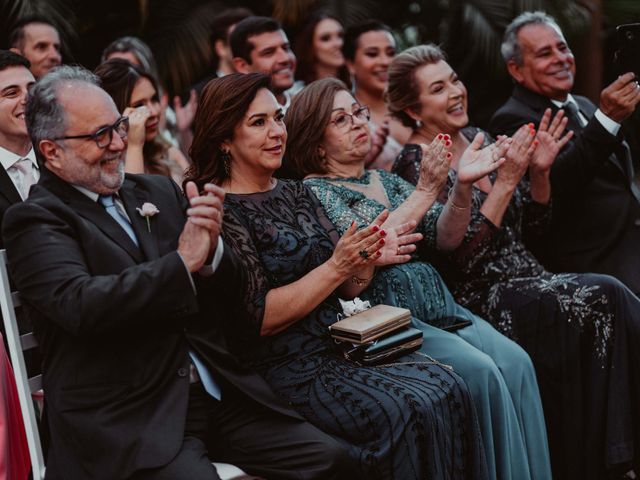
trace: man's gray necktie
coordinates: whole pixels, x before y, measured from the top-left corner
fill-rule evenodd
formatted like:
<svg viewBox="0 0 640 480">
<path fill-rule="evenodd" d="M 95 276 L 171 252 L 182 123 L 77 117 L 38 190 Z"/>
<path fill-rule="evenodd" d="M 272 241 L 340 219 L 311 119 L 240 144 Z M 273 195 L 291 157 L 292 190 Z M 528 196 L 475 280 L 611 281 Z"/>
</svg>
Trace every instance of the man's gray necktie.
<svg viewBox="0 0 640 480">
<path fill-rule="evenodd" d="M 572 101 L 568 101 L 561 107 L 564 109 L 565 113 L 569 120 L 578 125 L 582 127 L 586 125 L 581 116 L 578 108 L 576 104 Z"/>
</svg>

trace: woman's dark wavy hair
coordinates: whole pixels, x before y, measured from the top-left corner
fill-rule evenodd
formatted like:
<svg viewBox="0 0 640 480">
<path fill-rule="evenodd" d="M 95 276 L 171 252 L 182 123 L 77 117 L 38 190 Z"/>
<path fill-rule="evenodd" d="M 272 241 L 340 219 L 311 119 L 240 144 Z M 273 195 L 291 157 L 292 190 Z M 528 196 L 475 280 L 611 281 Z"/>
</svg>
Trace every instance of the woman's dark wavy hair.
<svg viewBox="0 0 640 480">
<path fill-rule="evenodd" d="M 293 45 L 293 49 L 298 61 L 296 69 L 296 78 L 303 81 L 307 85 L 317 79 L 314 67 L 317 61 L 313 47 L 313 39 L 317 25 L 323 20 L 328 19 L 332 19 L 339 23 L 342 23 L 334 16 L 325 12 L 317 12 L 311 15 L 300 31 L 296 36 Z M 347 67 L 344 65 L 338 69 L 337 77 L 350 86 L 350 80 Z"/>
<path fill-rule="evenodd" d="M 221 156 L 221 146 L 224 141 L 233 139 L 235 128 L 243 119 L 250 105 L 255 98 L 259 90 L 265 88 L 271 91 L 271 81 L 268 75 L 261 73 L 254 73 L 244 74 L 236 73 L 211 80 L 204 89 L 201 95 L 195 119 L 196 126 L 193 141 L 189 152 L 192 161 L 192 165 L 187 172 L 183 184 L 184 188 L 189 181 L 195 182 L 199 190 L 203 189 L 204 184 L 212 182 L 219 185 L 228 177 Z"/>
<path fill-rule="evenodd" d="M 130 106 L 132 93 L 137 83 L 144 78 L 150 81 L 157 94 L 160 94 L 158 83 L 153 74 L 123 59 L 116 58 L 107 61 L 99 65 L 94 72 L 99 78 L 101 86 L 112 98 L 117 108 L 121 113 Z M 170 145 L 158 134 L 153 141 L 146 141 L 143 147 L 143 156 L 145 164 L 145 170 L 150 173 L 171 176 L 170 168 L 163 162 L 163 158 L 167 155 Z"/>
</svg>

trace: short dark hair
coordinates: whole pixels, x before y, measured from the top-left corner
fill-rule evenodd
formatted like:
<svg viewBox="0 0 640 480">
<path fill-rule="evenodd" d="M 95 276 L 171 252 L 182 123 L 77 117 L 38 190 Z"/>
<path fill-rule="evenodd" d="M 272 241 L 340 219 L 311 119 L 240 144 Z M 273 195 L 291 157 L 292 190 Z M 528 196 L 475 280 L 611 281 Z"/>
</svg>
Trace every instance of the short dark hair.
<svg viewBox="0 0 640 480">
<path fill-rule="evenodd" d="M 28 69 L 30 68 L 30 61 L 23 56 L 9 50 L 0 50 L 0 71 L 4 70 L 8 68 L 13 67 L 23 66 Z"/>
<path fill-rule="evenodd" d="M 334 99 L 337 93 L 344 90 L 349 91 L 346 85 L 341 81 L 332 77 L 327 77 L 313 82 L 301 90 L 293 99 L 285 115 L 285 122 L 288 134 L 285 163 L 286 170 L 294 172 L 296 178 L 302 178 L 310 174 L 322 174 L 327 173 L 326 165 L 319 152 L 318 148 L 323 140 L 325 131 L 330 122 Z"/>
<path fill-rule="evenodd" d="M 251 65 L 251 53 L 256 46 L 250 42 L 249 38 L 264 33 L 282 30 L 281 24 L 275 19 L 271 17 L 255 16 L 250 16 L 237 23 L 235 28 L 230 36 L 229 42 L 231 47 L 232 53 L 234 57 L 240 57 Z"/>
<path fill-rule="evenodd" d="M 57 31 L 57 27 L 48 19 L 41 15 L 34 14 L 20 18 L 13 27 L 9 36 L 9 45 L 14 48 L 22 49 L 25 37 L 25 27 L 31 24 L 38 23 L 49 25 Z"/>
<path fill-rule="evenodd" d="M 356 51 L 358 47 L 358 38 L 365 33 L 372 31 L 385 31 L 393 35 L 393 32 L 391 28 L 385 24 L 377 20 L 369 20 L 364 22 L 353 25 L 346 30 L 344 38 L 343 50 L 343 54 L 347 59 L 352 60 L 354 59 Z"/>
<path fill-rule="evenodd" d="M 224 163 L 221 147 L 224 141 L 233 139 L 236 126 L 241 122 L 260 89 L 265 88 L 271 90 L 271 80 L 269 75 L 261 73 L 250 73 L 246 74 L 234 73 L 210 81 L 203 90 L 196 113 L 194 138 L 189 153 L 193 163 L 187 171 L 183 184 L 186 188 L 187 182 L 194 181 L 200 190 L 208 181 L 220 185 L 228 176 Z"/>
<path fill-rule="evenodd" d="M 238 7 L 236 8 L 230 8 L 225 10 L 214 18 L 211 24 L 211 30 L 210 39 L 212 46 L 218 40 L 223 40 L 226 44 L 229 40 L 228 35 L 228 31 L 231 26 L 253 15 L 253 13 L 249 9 L 242 7 Z"/>
</svg>

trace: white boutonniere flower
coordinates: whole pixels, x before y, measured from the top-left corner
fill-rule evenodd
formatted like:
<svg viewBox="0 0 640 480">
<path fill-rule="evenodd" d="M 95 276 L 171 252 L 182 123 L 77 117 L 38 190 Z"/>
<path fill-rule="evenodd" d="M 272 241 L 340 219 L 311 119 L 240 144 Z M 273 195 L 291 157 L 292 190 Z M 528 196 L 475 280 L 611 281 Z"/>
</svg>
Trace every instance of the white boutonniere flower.
<svg viewBox="0 0 640 480">
<path fill-rule="evenodd" d="M 149 233 L 151 232 L 150 225 L 150 217 L 154 216 L 160 212 L 158 208 L 154 204 L 149 202 L 145 202 L 140 209 L 138 206 L 136 209 L 140 215 L 146 219 Z"/>
</svg>

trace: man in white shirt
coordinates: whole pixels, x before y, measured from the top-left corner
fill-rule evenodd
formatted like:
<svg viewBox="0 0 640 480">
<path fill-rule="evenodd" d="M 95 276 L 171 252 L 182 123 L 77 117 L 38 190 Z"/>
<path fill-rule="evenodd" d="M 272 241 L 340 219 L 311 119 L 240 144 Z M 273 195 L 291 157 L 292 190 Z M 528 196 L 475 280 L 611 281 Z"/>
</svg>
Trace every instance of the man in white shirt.
<svg viewBox="0 0 640 480">
<path fill-rule="evenodd" d="M 572 94 L 576 67 L 572 52 L 555 20 L 542 12 L 525 12 L 512 21 L 506 30 L 502 46 L 502 54 L 510 74 L 516 83 L 512 96 L 492 117 L 489 128 L 492 134 L 511 134 L 525 123 L 538 123 L 547 107 L 554 112 L 562 108 L 569 119 L 568 129 L 575 131 L 574 137 L 558 155 L 549 173 L 552 189 L 553 208 L 547 247 L 538 253 L 547 267 L 555 272 L 593 272 L 614 275 L 638 294 L 640 290 L 640 189 L 636 181 L 636 166 L 622 133 L 621 122 L 631 115 L 640 101 L 640 88 L 633 73 L 626 73 L 602 90 L 598 107 L 586 98 Z"/>
<path fill-rule="evenodd" d="M 28 196 L 29 188 L 39 179 L 39 168 L 26 127 L 24 112 L 28 89 L 34 84 L 35 80 L 29 69 L 29 60 L 13 52 L 6 50 L 0 50 L 0 162 L 3 167 L 0 171 L 0 226 L 6 209 L 13 204 L 23 200 Z M 3 245 L 0 239 L 0 247 Z"/>
</svg>

